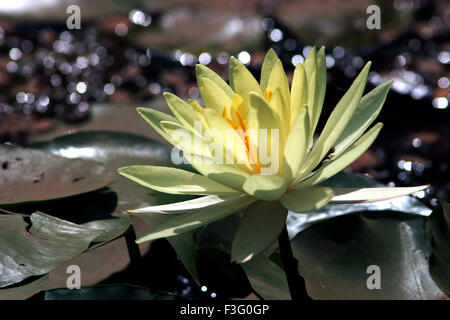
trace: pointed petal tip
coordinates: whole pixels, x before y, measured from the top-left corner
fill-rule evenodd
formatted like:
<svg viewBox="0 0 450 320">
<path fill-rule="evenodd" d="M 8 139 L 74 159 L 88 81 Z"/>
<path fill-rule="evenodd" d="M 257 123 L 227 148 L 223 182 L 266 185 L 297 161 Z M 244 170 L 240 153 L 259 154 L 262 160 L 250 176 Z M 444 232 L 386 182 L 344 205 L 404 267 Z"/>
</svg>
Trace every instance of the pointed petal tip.
<svg viewBox="0 0 450 320">
<path fill-rule="evenodd" d="M 272 48 L 270 48 L 267 53 L 267 55 L 275 55 L 277 58 L 278 56 L 274 49 Z"/>
<path fill-rule="evenodd" d="M 135 214 L 134 210 L 131 210 L 127 209 L 126 212 L 128 215 L 132 215 Z"/>
<path fill-rule="evenodd" d="M 232 55 L 231 55 L 229 59 L 229 64 L 231 65 L 240 64 L 240 61 Z"/>
<path fill-rule="evenodd" d="M 317 51 L 316 46 L 312 46 L 310 50 L 307 55 L 308 57 L 311 53 L 311 55 L 315 55 Z"/>
<path fill-rule="evenodd" d="M 145 239 L 141 238 L 137 239 L 135 241 L 136 244 L 140 244 L 146 241 Z"/>
<path fill-rule="evenodd" d="M 244 257 L 237 257 L 239 258 L 232 257 L 232 258 L 231 262 L 236 265 L 240 265 L 249 261 L 253 258 L 254 254 L 253 253 Z"/>
<path fill-rule="evenodd" d="M 162 94 L 166 102 L 167 103 L 168 103 L 168 99 L 173 98 L 177 98 L 181 100 L 178 96 L 170 92 L 166 91 L 164 92 L 162 93 L 164 94 Z"/>
</svg>

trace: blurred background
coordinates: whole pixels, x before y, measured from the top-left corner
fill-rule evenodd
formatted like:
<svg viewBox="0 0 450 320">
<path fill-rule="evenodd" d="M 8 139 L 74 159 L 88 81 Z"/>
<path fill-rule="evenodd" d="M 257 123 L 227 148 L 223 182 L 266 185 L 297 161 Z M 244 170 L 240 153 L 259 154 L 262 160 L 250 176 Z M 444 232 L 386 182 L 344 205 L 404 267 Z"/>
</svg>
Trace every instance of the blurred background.
<svg viewBox="0 0 450 320">
<path fill-rule="evenodd" d="M 393 85 L 379 118 L 385 125 L 374 145 L 346 170 L 366 174 L 390 186 L 407 186 L 430 183 L 432 187 L 415 195 L 430 207 L 436 206 L 438 199 L 449 200 L 450 188 L 449 169 L 450 149 L 449 120 L 450 2 L 443 0 L 354 0 L 259 1 L 255 0 L 155 0 L 151 1 L 87 0 L 9 0 L 0 2 L 0 143 L 24 145 L 80 130 L 116 130 L 132 132 L 163 141 L 136 113 L 135 107 L 143 106 L 169 112 L 162 99 L 163 91 L 170 91 L 184 98 L 201 99 L 195 81 L 195 63 L 205 64 L 227 80 L 229 56 L 233 55 L 249 68 L 258 80 L 265 51 L 272 48 L 278 53 L 290 78 L 296 65 L 304 60 L 312 46 L 326 46 L 327 90 L 319 129 L 367 60 L 373 62 L 366 91 L 387 80 L 393 80 Z M 381 11 L 381 29 L 369 30 L 366 25 L 368 6 L 377 4 Z M 67 29 L 67 6 L 77 4 L 81 11 L 81 29 Z M 153 245 L 153 250 L 169 250 L 168 244 Z"/>
</svg>

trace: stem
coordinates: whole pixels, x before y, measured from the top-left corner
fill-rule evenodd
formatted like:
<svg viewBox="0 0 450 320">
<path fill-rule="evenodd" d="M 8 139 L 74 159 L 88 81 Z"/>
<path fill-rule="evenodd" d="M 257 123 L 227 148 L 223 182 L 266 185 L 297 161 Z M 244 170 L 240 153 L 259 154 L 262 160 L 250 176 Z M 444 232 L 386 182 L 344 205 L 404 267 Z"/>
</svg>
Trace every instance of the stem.
<svg viewBox="0 0 450 320">
<path fill-rule="evenodd" d="M 282 262 L 285 272 L 289 289 L 291 296 L 292 300 L 309 300 L 312 299 L 308 296 L 304 279 L 298 272 L 298 261 L 294 258 L 290 242 L 286 225 L 285 225 L 281 234 L 278 239 L 280 250 Z"/>
<path fill-rule="evenodd" d="M 136 241 L 136 236 L 133 228 L 130 226 L 125 235 L 126 243 L 130 259 L 130 265 L 132 268 L 136 268 L 140 267 L 140 263 L 142 259 L 139 248 L 138 244 L 134 241 Z"/>
</svg>

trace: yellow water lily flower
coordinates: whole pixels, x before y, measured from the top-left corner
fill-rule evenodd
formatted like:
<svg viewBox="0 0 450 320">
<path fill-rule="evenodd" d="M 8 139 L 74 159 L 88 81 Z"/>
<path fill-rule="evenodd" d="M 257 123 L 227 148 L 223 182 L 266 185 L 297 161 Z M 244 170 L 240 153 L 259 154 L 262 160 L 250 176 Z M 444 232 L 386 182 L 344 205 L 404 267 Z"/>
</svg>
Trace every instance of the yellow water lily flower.
<svg viewBox="0 0 450 320">
<path fill-rule="evenodd" d="M 326 86 L 326 73 L 325 54 L 323 46 L 318 52 L 313 48 L 303 63 L 297 64 L 290 87 L 281 62 L 272 49 L 267 53 L 261 71 L 261 78 L 259 83 L 244 65 L 232 56 L 229 65 L 229 84 L 205 65 L 197 65 L 196 70 L 199 89 L 205 108 L 193 99 L 187 103 L 171 93 L 165 93 L 164 98 L 175 117 L 149 108 L 137 108 L 138 112 L 151 126 L 169 142 L 183 151 L 183 155 L 200 174 L 174 168 L 157 166 L 132 166 L 120 168 L 119 173 L 138 183 L 158 191 L 175 194 L 204 195 L 196 199 L 172 204 L 135 209 L 128 212 L 145 218 L 145 215 L 158 213 L 173 216 L 140 238 L 138 242 L 177 235 L 216 221 L 246 208 L 241 224 L 234 236 L 232 255 L 234 261 L 244 262 L 269 247 L 285 226 L 288 210 L 304 213 L 318 209 L 329 203 L 353 203 L 382 200 L 410 194 L 428 187 L 424 186 L 400 188 L 336 188 L 321 184 L 329 178 L 345 168 L 369 148 L 382 128 L 382 123 L 378 123 L 366 131 L 380 111 L 392 82 L 385 82 L 363 96 L 370 65 L 369 61 L 334 109 L 318 138 L 314 142 L 314 134 L 323 105 Z"/>
</svg>

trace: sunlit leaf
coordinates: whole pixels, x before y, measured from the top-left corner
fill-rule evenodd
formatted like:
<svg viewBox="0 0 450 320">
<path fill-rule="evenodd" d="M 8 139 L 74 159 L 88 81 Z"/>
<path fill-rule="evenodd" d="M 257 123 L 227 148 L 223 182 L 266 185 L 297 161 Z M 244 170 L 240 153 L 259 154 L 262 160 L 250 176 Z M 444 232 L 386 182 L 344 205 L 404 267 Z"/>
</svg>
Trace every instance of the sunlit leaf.
<svg viewBox="0 0 450 320">
<path fill-rule="evenodd" d="M 0 162 L 1 166 L 0 183 L 0 205 L 47 200 L 67 197 L 100 189 L 114 181 L 114 174 L 106 169 L 102 164 L 97 162 L 79 159 L 69 159 L 56 156 L 46 152 L 35 150 L 16 147 L 0 146 Z"/>
</svg>

